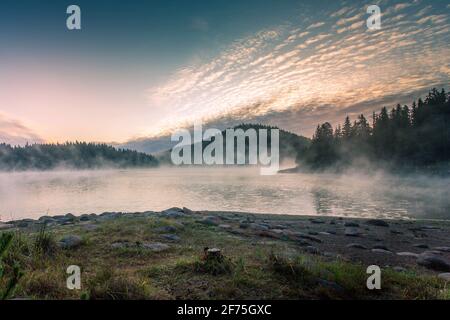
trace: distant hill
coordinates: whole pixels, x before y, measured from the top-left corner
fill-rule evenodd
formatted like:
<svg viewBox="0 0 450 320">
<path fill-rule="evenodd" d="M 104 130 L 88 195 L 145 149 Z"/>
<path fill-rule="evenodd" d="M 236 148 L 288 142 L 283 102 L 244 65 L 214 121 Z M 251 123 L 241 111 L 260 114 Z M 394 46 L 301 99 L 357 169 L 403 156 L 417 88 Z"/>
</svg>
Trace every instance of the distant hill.
<svg viewBox="0 0 450 320">
<path fill-rule="evenodd" d="M 17 146 L 12 146 L 4 143 L 0 145 L 0 170 L 6 171 L 21 170 L 48 170 L 57 168 L 84 169 L 102 168 L 109 167 L 117 168 L 140 167 L 153 167 L 158 165 L 158 161 L 153 156 L 135 151 L 118 149 L 104 144 L 99 144 L 80 142 L 75 143 L 55 144 L 37 144 L 27 145 L 23 147 Z"/>
<path fill-rule="evenodd" d="M 279 129 L 279 138 L 280 158 L 280 162 L 290 159 L 295 159 L 298 153 L 308 148 L 311 142 L 310 139 L 284 130 L 274 126 L 269 126 L 258 124 L 240 124 L 232 128 L 235 129 L 241 129 L 245 131 L 249 129 L 254 129 L 258 132 L 260 129 L 267 129 L 269 133 L 269 147 L 270 145 L 270 129 Z M 154 155 L 161 163 L 167 164 L 171 164 L 171 153 L 172 149 Z M 222 133 L 224 149 L 224 155 L 225 157 L 226 136 L 226 132 L 224 129 Z M 212 141 L 203 141 L 202 149 L 206 148 Z M 248 142 L 246 139 L 246 154 L 248 154 Z M 194 145 L 191 145 L 191 152 L 193 157 Z"/>
</svg>

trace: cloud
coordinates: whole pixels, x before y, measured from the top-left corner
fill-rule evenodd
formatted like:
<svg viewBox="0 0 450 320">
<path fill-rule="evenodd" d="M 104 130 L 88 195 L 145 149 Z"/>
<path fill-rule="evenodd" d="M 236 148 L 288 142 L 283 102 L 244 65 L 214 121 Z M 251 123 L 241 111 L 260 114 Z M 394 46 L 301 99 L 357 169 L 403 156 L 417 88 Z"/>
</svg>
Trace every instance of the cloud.
<svg viewBox="0 0 450 320">
<path fill-rule="evenodd" d="M 27 143 L 41 143 L 45 141 L 20 122 L 16 120 L 10 119 L 0 113 L 0 143 L 5 143 L 13 145 L 23 145 Z"/>
<path fill-rule="evenodd" d="M 434 14 L 428 7 L 417 8 L 421 18 L 405 12 L 394 13 L 407 8 L 402 3 L 388 7 L 395 11 L 383 18 L 381 30 L 369 31 L 365 28 L 365 15 L 357 12 L 362 8 L 348 6 L 326 16 L 334 18 L 335 22 L 329 21 L 327 28 L 319 16 L 317 22 L 311 21 L 304 25 L 289 23 L 275 28 L 263 30 L 249 37 L 235 41 L 218 55 L 184 67 L 176 72 L 165 82 L 148 89 L 149 101 L 152 107 L 166 110 L 169 115 L 154 125 L 159 129 L 158 133 L 163 134 L 180 127 L 187 126 L 200 119 L 205 123 L 228 123 L 259 120 L 279 125 L 278 121 L 294 132 L 310 134 L 320 119 L 333 121 L 347 112 L 369 112 L 378 109 L 383 105 L 374 106 L 376 101 L 393 101 L 406 93 L 410 99 L 434 86 L 447 85 L 450 79 L 448 71 L 450 52 L 448 45 L 448 30 L 450 26 L 446 14 Z M 424 28 L 423 23 L 431 23 Z"/>
<path fill-rule="evenodd" d="M 322 26 L 325 25 L 325 22 L 319 22 L 315 23 L 307 27 L 307 30 L 314 29 Z"/>
</svg>

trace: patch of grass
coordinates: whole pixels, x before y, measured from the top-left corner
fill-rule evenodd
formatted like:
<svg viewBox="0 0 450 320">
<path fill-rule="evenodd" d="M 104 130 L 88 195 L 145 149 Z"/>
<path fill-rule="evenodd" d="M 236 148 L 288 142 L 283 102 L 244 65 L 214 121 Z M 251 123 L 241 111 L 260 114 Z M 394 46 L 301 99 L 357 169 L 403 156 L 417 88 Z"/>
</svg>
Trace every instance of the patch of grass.
<svg viewBox="0 0 450 320">
<path fill-rule="evenodd" d="M 46 229 L 46 225 L 44 224 L 43 224 L 36 236 L 34 240 L 34 250 L 35 254 L 45 256 L 49 256 L 51 257 L 56 255 L 58 248 L 54 235 Z"/>
</svg>

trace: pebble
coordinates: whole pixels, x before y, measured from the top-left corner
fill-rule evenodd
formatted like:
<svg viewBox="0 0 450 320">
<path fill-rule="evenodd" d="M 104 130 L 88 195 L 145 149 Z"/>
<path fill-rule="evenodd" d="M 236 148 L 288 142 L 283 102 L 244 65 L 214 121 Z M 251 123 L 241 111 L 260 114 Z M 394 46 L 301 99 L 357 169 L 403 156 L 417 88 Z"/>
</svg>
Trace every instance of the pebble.
<svg viewBox="0 0 450 320">
<path fill-rule="evenodd" d="M 381 249 L 372 249 L 371 251 L 374 253 L 378 253 L 389 254 L 393 254 L 392 252 L 387 250 Z"/>
</svg>

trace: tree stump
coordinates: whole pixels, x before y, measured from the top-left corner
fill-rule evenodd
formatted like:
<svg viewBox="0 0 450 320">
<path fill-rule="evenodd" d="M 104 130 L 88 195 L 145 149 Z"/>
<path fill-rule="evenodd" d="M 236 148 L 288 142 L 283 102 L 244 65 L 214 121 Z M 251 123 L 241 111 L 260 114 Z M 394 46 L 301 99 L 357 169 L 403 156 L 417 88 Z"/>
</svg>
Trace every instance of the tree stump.
<svg viewBox="0 0 450 320">
<path fill-rule="evenodd" d="M 204 259 L 207 260 L 216 260 L 218 261 L 222 260 L 223 257 L 220 249 L 216 248 L 205 248 L 204 251 Z"/>
</svg>

